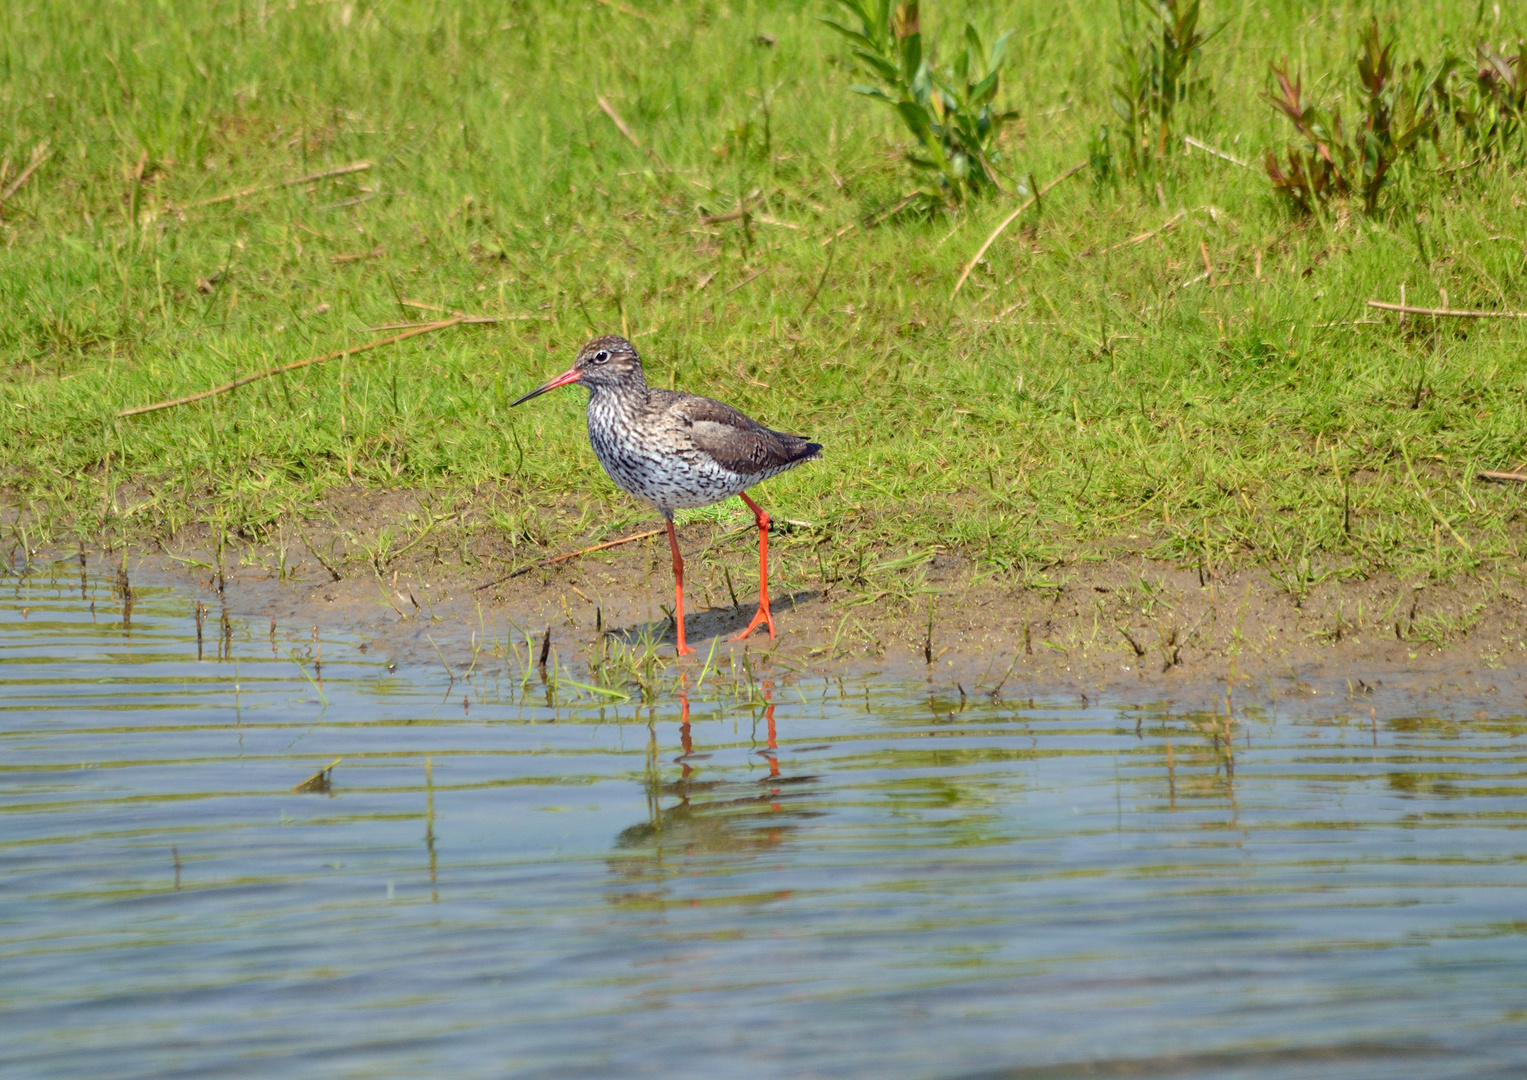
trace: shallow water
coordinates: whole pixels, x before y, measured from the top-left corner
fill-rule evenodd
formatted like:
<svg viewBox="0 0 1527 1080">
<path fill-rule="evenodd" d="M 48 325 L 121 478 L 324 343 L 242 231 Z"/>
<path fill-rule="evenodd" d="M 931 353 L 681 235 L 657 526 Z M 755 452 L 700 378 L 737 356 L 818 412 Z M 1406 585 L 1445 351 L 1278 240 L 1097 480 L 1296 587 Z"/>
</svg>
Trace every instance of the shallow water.
<svg viewBox="0 0 1527 1080">
<path fill-rule="evenodd" d="M 0 1073 L 6 1076 L 767 1077 L 1506 1077 L 1527 1071 L 1527 723 L 1522 717 L 1297 719 L 1268 714 L 1223 717 L 952 698 L 922 685 L 801 678 L 746 690 L 715 678 L 689 691 L 689 726 L 672 696 L 639 708 L 565 685 L 551 708 L 540 682 L 484 649 L 470 680 L 449 681 L 440 666 L 397 669 L 335 634 L 222 620 L 214 597 L 138 589 L 127 622 L 114 585 L 58 564 L 0 580 Z M 292 790 L 337 757 L 327 793 Z M 195 604 L 208 604 L 198 658 Z"/>
</svg>

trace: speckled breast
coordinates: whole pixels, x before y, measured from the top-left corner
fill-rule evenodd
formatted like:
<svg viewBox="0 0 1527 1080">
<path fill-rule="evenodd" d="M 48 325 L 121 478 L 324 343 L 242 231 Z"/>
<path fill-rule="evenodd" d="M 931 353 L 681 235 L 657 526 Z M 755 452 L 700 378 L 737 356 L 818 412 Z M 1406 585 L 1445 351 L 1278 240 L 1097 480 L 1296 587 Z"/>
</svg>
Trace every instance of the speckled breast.
<svg viewBox="0 0 1527 1080">
<path fill-rule="evenodd" d="M 679 508 L 691 508 L 709 505 L 741 492 L 756 481 L 751 477 L 743 477 L 723 468 L 676 431 L 645 431 L 635 415 L 627 415 L 617 401 L 607 400 L 604 394 L 591 397 L 587 417 L 590 442 L 604 470 L 619 487 L 666 513 Z"/>
</svg>

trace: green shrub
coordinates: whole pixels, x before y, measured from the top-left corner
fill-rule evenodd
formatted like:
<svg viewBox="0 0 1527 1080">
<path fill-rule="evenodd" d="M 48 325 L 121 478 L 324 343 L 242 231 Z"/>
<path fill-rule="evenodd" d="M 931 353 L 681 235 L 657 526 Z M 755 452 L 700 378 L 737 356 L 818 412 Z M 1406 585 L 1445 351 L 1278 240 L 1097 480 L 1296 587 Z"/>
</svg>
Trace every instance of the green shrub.
<svg viewBox="0 0 1527 1080">
<path fill-rule="evenodd" d="M 996 168 L 1001 156 L 997 138 L 1003 125 L 1017 118 L 1017 113 L 998 110 L 994 105 L 1010 34 L 1003 34 L 986 51 L 975 28 L 967 23 L 952 63 L 943 71 L 934 68 L 932 43 L 924 49 L 917 0 L 906 0 L 893 6 L 890 0 L 837 0 L 857 19 L 858 29 L 827 19 L 821 20 L 853 43 L 852 53 L 861 69 L 876 78 L 880 85 L 855 85 L 849 89 L 884 102 L 896 110 L 918 143 L 907 159 L 930 179 L 922 192 L 931 201 L 949 204 L 1004 188 Z"/>
<path fill-rule="evenodd" d="M 1219 30 L 1204 34 L 1199 31 L 1200 0 L 1139 0 L 1151 19 L 1142 26 L 1136 18 L 1132 0 L 1120 0 L 1121 37 L 1113 64 L 1118 78 L 1111 89 L 1111 104 L 1128 131 L 1128 160 L 1137 171 L 1143 164 L 1166 153 L 1176 107 L 1191 98 L 1208 96 L 1207 78 L 1199 71 L 1203 47 Z"/>
<path fill-rule="evenodd" d="M 1476 63 L 1472 79 L 1447 80 L 1438 88 L 1446 113 L 1453 123 L 1454 149 L 1457 153 L 1472 153 L 1484 158 L 1502 157 L 1514 154 L 1520 158 L 1523 147 L 1524 114 L 1527 110 L 1527 43 L 1518 40 L 1516 56 L 1507 55 L 1504 45 L 1498 49 L 1481 40 L 1476 47 Z M 1462 61 L 1454 61 L 1454 70 L 1463 68 Z"/>
<path fill-rule="evenodd" d="M 1336 107 L 1328 111 L 1304 99 L 1301 77 L 1289 75 L 1287 61 L 1271 66 L 1276 88 L 1267 95 L 1271 106 L 1289 119 L 1302 139 L 1302 145 L 1288 145 L 1283 161 L 1274 149 L 1266 152 L 1265 168 L 1275 188 L 1307 213 L 1335 197 L 1360 196 L 1365 213 L 1375 213 L 1381 192 L 1397 163 L 1417 150 L 1423 139 L 1434 132 L 1438 116 L 1437 105 L 1446 98 L 1448 81 L 1457 61 L 1448 56 L 1428 72 L 1419 62 L 1403 70 L 1394 63 L 1395 41 L 1383 42 L 1375 19 L 1363 30 L 1356 59 L 1364 114 L 1360 123 L 1349 131 Z"/>
</svg>

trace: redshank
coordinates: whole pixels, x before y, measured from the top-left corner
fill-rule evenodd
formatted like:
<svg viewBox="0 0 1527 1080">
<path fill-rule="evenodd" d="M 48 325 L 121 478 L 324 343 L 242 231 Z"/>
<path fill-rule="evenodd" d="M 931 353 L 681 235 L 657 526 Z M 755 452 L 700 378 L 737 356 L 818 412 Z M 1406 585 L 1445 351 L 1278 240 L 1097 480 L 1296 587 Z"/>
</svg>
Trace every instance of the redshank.
<svg viewBox="0 0 1527 1080">
<path fill-rule="evenodd" d="M 573 367 L 512 403 L 516 406 L 554 388 L 575 383 L 588 388 L 587 424 L 590 442 L 603 468 L 620 488 L 655 507 L 664 516 L 672 554 L 676 596 L 677 651 L 681 656 L 694 652 L 686 643 L 683 598 L 683 563 L 674 527 L 674 510 L 712 505 L 734 495 L 740 497 L 755 515 L 759 535 L 760 569 L 759 607 L 748 627 L 731 640 L 742 640 L 763 624 L 776 637 L 768 593 L 768 514 L 746 494 L 746 489 L 820 455 L 821 445 L 801 437 L 768 429 L 728 405 L 711 399 L 647 386 L 637 348 L 620 336 L 596 336 L 581 347 Z"/>
</svg>

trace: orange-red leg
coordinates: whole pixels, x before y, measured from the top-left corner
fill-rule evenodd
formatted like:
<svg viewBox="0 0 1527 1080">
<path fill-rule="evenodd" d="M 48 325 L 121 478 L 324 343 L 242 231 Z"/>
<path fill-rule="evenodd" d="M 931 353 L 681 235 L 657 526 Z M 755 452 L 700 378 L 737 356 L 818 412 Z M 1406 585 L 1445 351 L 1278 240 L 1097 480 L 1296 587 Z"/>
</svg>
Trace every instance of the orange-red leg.
<svg viewBox="0 0 1527 1080">
<path fill-rule="evenodd" d="M 770 522 L 769 516 L 743 492 L 739 496 L 755 514 L 759 530 L 760 568 L 760 593 L 758 610 L 747 628 L 730 640 L 735 641 L 745 639 L 761 624 L 766 625 L 771 638 L 777 637 L 771 614 L 768 590 L 768 533 Z"/>
<path fill-rule="evenodd" d="M 676 596 L 677 654 L 681 656 L 691 654 L 695 651 L 687 646 L 685 634 L 685 625 L 683 599 L 683 562 L 677 540 L 673 522 L 670 517 L 666 523 L 672 554 Z"/>
</svg>

